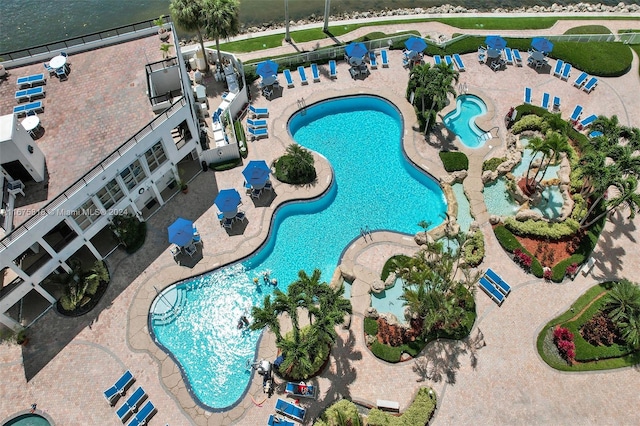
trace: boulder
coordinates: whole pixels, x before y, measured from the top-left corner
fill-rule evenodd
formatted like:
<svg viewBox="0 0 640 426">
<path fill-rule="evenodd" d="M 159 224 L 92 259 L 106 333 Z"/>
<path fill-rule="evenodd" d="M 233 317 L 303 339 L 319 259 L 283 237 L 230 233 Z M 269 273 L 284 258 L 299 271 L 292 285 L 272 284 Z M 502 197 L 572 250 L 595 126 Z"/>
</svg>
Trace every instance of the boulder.
<svg viewBox="0 0 640 426">
<path fill-rule="evenodd" d="M 523 222 L 529 220 L 542 220 L 543 216 L 539 213 L 535 211 L 529 209 L 525 209 L 525 210 L 518 211 L 516 215 L 515 216 L 515 220 Z"/>
<path fill-rule="evenodd" d="M 428 243 L 432 243 L 433 239 L 429 233 L 425 232 L 418 232 L 414 237 L 414 241 L 419 245 L 424 245 Z"/>
<path fill-rule="evenodd" d="M 403 352 L 400 357 L 400 362 L 403 362 L 408 361 L 412 359 L 411 355 L 410 355 L 407 353 Z"/>
<path fill-rule="evenodd" d="M 365 311 L 364 316 L 368 318 L 377 319 L 379 318 L 379 315 L 376 309 L 372 307 L 368 307 Z"/>
<path fill-rule="evenodd" d="M 489 218 L 489 223 L 492 225 L 497 225 L 501 223 L 502 219 L 500 216 L 495 215 L 491 215 Z"/>
<path fill-rule="evenodd" d="M 370 287 L 373 292 L 375 293 L 379 293 L 383 291 L 387 288 L 385 284 L 386 283 L 379 279 L 377 279 L 370 283 Z"/>
<path fill-rule="evenodd" d="M 385 287 L 387 288 L 392 287 L 395 283 L 397 277 L 395 272 L 390 272 L 385 282 Z"/>
</svg>

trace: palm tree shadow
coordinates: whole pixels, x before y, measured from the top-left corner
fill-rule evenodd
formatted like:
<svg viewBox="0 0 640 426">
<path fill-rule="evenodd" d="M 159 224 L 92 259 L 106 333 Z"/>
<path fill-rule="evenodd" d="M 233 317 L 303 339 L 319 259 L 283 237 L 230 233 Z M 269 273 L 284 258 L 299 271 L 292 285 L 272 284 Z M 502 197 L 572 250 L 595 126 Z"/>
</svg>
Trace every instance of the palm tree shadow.
<svg viewBox="0 0 640 426">
<path fill-rule="evenodd" d="M 429 344 L 420 357 L 416 359 L 413 370 L 419 377 L 418 381 L 423 381 L 430 380 L 434 382 L 439 382 L 444 380 L 447 384 L 456 384 L 456 374 L 461 365 L 461 357 L 468 353 L 471 367 L 475 370 L 478 362 L 478 350 L 485 346 L 483 333 L 478 329 L 476 334 L 460 341 L 448 340 L 437 340 Z"/>
<path fill-rule="evenodd" d="M 441 123 L 438 123 L 432 128 L 426 141 L 430 146 L 439 148 L 444 151 L 458 151 L 458 147 L 455 143 L 456 135 L 451 132 Z"/>
<path fill-rule="evenodd" d="M 328 30 L 324 31 L 323 31 L 326 35 L 334 41 L 334 43 L 338 44 L 342 44 L 343 43 Z"/>
</svg>

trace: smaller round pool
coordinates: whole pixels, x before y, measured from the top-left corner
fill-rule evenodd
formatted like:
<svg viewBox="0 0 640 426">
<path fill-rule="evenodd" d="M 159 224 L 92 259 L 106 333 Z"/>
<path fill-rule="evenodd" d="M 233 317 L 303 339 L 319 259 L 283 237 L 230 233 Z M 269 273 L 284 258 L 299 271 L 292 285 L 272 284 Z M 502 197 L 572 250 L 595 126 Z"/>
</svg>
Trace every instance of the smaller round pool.
<svg viewBox="0 0 640 426">
<path fill-rule="evenodd" d="M 3 426 L 51 426 L 51 423 L 45 418 L 37 414 L 28 413 L 26 414 L 20 415 L 4 423 L 3 422 Z"/>
<path fill-rule="evenodd" d="M 462 95 L 457 97 L 456 102 L 456 109 L 445 116 L 443 121 L 447 129 L 455 133 L 464 145 L 470 148 L 478 148 L 484 146 L 485 140 L 481 137 L 486 133 L 478 127 L 475 122 L 475 118 L 486 114 L 487 110 L 485 102 L 479 97 L 472 95 Z"/>
</svg>

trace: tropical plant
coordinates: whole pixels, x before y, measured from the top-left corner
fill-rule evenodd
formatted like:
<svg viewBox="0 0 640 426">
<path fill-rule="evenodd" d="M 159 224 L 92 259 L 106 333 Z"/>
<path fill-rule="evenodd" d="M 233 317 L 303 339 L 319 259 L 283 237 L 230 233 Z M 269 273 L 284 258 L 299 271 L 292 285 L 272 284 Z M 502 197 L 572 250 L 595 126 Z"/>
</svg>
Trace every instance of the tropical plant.
<svg viewBox="0 0 640 426">
<path fill-rule="evenodd" d="M 202 33 L 208 22 L 203 8 L 205 0 L 171 0 L 169 8 L 172 19 L 180 29 L 190 32 L 195 32 L 203 54 L 206 53 Z M 209 72 L 209 64 L 205 59 L 205 72 Z"/>
<path fill-rule="evenodd" d="M 160 49 L 163 53 L 163 59 L 166 59 L 169 55 L 169 53 L 170 49 L 173 45 L 166 43 L 162 43 L 160 47 Z"/>
<path fill-rule="evenodd" d="M 453 84 L 458 82 L 459 74 L 456 70 L 444 63 L 433 66 L 428 64 L 414 66 L 411 71 L 406 95 L 408 100 L 415 106 L 418 99 L 420 103 L 419 108 L 420 114 L 418 114 L 421 123 L 424 122 L 424 128 L 425 134 L 431 129 L 433 121 L 432 120 L 434 113 L 441 110 L 446 106 L 448 95 L 451 94 L 455 97 L 457 95 Z M 428 112 L 425 111 L 428 104 Z M 413 99 L 410 98 L 413 92 Z"/>
<path fill-rule="evenodd" d="M 227 39 L 237 34 L 240 28 L 239 13 L 239 4 L 237 0 L 202 0 L 202 12 L 204 16 L 204 27 L 207 35 L 215 39 L 218 61 L 222 59 L 220 48 L 220 38 Z"/>
<path fill-rule="evenodd" d="M 569 152 L 570 148 L 567 137 L 555 131 L 549 131 L 546 135 L 544 142 L 543 158 L 541 162 L 541 166 L 533 177 L 534 185 L 537 187 L 544 178 L 546 172 L 551 163 L 556 163 L 561 159 L 561 154 Z M 545 152 L 546 154 L 546 163 L 545 161 Z M 538 176 L 540 177 L 538 181 Z"/>
<path fill-rule="evenodd" d="M 80 262 L 74 259 L 68 261 L 70 271 L 65 273 L 52 276 L 50 280 L 62 287 L 64 292 L 60 300 L 61 307 L 67 311 L 73 311 L 88 301 L 88 296 L 92 296 L 96 293 L 101 282 L 107 281 L 109 277 L 106 267 L 102 261 L 96 261 L 89 271 L 83 271 Z"/>
<path fill-rule="evenodd" d="M 640 195 L 636 191 L 638 186 L 638 182 L 636 176 L 629 176 L 625 178 L 620 178 L 610 183 L 615 187 L 614 191 L 605 191 L 598 200 L 594 201 L 586 216 L 581 223 L 582 230 L 588 228 L 603 217 L 616 209 L 624 207 L 629 208 L 629 219 L 633 219 L 637 211 L 640 210 Z M 588 220 L 594 209 L 602 200 L 604 203 L 604 209 L 592 219 Z M 615 194 L 611 196 L 607 196 L 609 192 L 614 192 Z"/>
<path fill-rule="evenodd" d="M 615 285 L 607 295 L 607 311 L 612 320 L 617 322 L 627 320 L 632 317 L 640 314 L 640 288 L 639 286 L 626 279 L 624 279 L 615 284 Z"/>
<path fill-rule="evenodd" d="M 311 152 L 298 144 L 292 143 L 286 149 L 286 153 L 275 162 L 275 173 L 277 178 L 282 181 L 293 184 L 307 184 L 313 182 L 318 177 L 315 169 L 313 156 Z"/>
<path fill-rule="evenodd" d="M 362 423 L 356 405 L 352 402 L 346 399 L 342 399 L 328 407 L 322 414 L 319 419 L 315 420 L 314 426 L 360 426 Z"/>
</svg>

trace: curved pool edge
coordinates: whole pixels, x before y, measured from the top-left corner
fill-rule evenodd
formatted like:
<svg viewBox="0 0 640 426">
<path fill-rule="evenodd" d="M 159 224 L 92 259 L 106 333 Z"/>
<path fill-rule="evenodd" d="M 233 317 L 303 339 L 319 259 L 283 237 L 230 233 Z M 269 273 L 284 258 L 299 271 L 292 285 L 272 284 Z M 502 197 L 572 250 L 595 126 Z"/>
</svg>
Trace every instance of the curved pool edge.
<svg viewBox="0 0 640 426">
<path fill-rule="evenodd" d="M 44 419 L 48 422 L 50 426 L 55 426 L 55 422 L 48 414 L 43 411 L 39 409 L 35 409 L 34 411 L 28 410 L 23 410 L 12 414 L 5 418 L 0 420 L 0 425 L 4 425 L 11 421 L 15 420 L 25 415 L 36 415 Z"/>
<path fill-rule="evenodd" d="M 280 187 L 276 184 L 276 189 L 287 189 L 280 194 L 275 208 L 268 213 L 264 211 L 260 219 L 269 226 L 262 226 L 259 234 L 250 237 L 251 245 L 245 239 L 241 250 L 229 249 L 211 259 L 201 261 L 192 269 L 186 269 L 173 263 L 161 267 L 156 271 L 162 275 L 162 283 L 158 282 L 157 276 L 147 278 L 137 289 L 128 310 L 127 342 L 133 350 L 148 353 L 157 363 L 161 383 L 186 414 L 195 420 L 199 418 L 206 419 L 247 409 L 255 404 L 255 398 L 261 398 L 262 386 L 251 380 L 241 399 L 231 406 L 223 409 L 213 409 L 200 403 L 199 399 L 192 395 L 185 382 L 179 366 L 162 348 L 153 341 L 148 330 L 149 310 L 157 294 L 154 285 L 160 290 L 185 279 L 192 278 L 240 261 L 252 255 L 264 245 L 270 233 L 275 210 L 291 202 L 306 201 L 323 195 L 330 187 L 333 180 L 332 167 L 324 157 L 315 152 L 314 154 L 322 166 L 318 173 L 318 185 L 302 187 Z M 355 89 L 346 91 L 329 90 L 307 98 L 308 104 L 345 96 L 364 95 L 379 97 L 389 102 L 397 108 L 402 118 L 403 131 L 402 138 L 402 149 L 407 158 L 421 171 L 427 174 L 439 184 L 445 194 L 449 213 L 456 199 L 446 195 L 445 186 L 432 170 L 442 173 L 443 169 L 441 163 L 432 157 L 422 156 L 417 148 L 417 139 L 423 137 L 421 133 L 411 129 L 417 129 L 417 121 L 412 107 L 405 99 L 384 88 L 376 93 L 370 93 Z M 281 116 L 275 119 L 272 128 L 286 128 L 287 121 L 299 109 L 296 102 L 292 101 Z M 270 144 L 281 144 L 283 152 L 288 145 L 294 142 L 288 132 L 282 131 L 270 136 Z M 262 332 L 256 353 L 258 358 L 264 358 L 265 348 L 269 343 Z M 403 237 L 407 236 L 400 233 L 394 233 Z M 440 225 L 431 231 L 444 227 Z M 411 120 L 409 125 L 407 117 Z"/>
<path fill-rule="evenodd" d="M 485 114 L 476 117 L 474 121 L 477 127 L 484 132 L 488 131 L 496 127 L 500 128 L 499 123 L 495 123 L 496 113 L 496 108 L 493 99 L 479 88 L 472 88 L 472 89 L 457 95 L 469 95 L 478 97 L 485 103 L 487 111 Z M 457 140 L 459 146 L 463 151 L 472 150 L 477 151 L 485 148 L 488 145 L 485 143 L 480 146 L 474 148 L 468 147 L 457 138 L 457 136 L 446 127 L 443 120 L 448 114 L 456 110 L 457 106 L 457 103 L 454 98 L 454 101 L 449 103 L 446 107 L 437 114 L 436 122 L 442 125 L 442 130 L 448 135 L 448 139 L 453 140 Z M 501 144 L 503 136 L 498 133 L 498 137 Z"/>
</svg>

